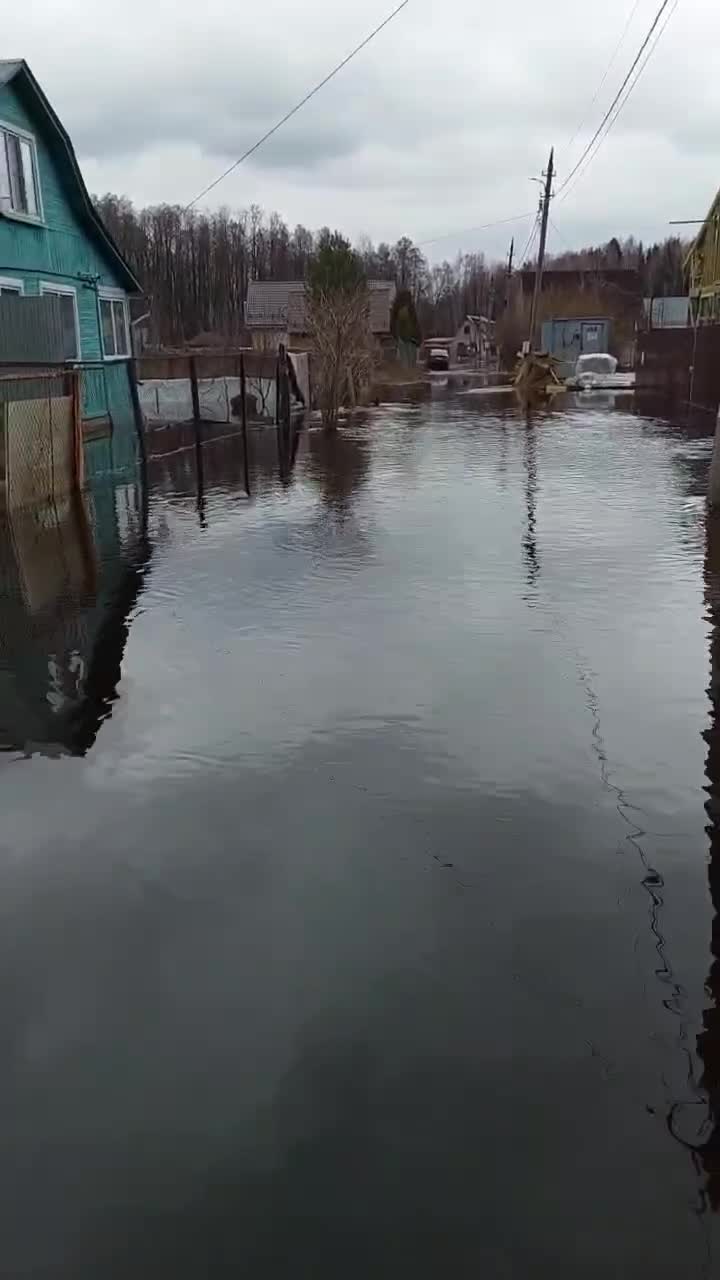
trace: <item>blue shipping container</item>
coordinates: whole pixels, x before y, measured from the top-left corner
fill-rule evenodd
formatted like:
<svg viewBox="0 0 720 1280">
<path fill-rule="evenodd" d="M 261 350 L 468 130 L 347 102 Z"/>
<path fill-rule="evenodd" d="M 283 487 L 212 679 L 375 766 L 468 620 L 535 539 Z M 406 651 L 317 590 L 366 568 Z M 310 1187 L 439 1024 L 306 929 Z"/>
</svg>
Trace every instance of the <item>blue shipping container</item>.
<svg viewBox="0 0 720 1280">
<path fill-rule="evenodd" d="M 561 362 L 559 372 L 561 376 L 570 376 L 574 371 L 576 362 L 580 355 L 588 354 L 605 353 L 609 352 L 610 334 L 610 320 L 606 317 L 591 317 L 587 318 L 556 318 L 545 321 L 542 326 L 541 344 L 543 351 L 549 353 Z"/>
</svg>

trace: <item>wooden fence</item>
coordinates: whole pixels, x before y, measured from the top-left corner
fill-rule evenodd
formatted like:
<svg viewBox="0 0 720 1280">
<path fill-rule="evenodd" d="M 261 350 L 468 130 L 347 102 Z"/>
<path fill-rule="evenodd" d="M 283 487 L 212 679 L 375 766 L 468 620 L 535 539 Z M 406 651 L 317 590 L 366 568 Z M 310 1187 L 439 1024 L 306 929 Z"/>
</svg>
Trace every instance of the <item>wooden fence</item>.
<svg viewBox="0 0 720 1280">
<path fill-rule="evenodd" d="M 720 325 L 702 325 L 695 327 L 656 329 L 637 334 L 636 393 L 660 396 L 681 403 L 690 403 L 717 413 L 720 402 Z"/>
</svg>

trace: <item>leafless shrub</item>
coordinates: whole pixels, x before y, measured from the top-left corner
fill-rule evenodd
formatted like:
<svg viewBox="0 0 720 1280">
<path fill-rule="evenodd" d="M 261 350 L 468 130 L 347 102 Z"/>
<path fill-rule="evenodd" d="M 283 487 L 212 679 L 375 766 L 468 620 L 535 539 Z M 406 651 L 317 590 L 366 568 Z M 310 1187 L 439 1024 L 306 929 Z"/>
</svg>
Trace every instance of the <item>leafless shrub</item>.
<svg viewBox="0 0 720 1280">
<path fill-rule="evenodd" d="M 363 389 L 370 380 L 374 362 L 374 352 L 369 320 L 369 295 L 365 285 L 361 283 L 350 290 L 317 290 L 308 300 L 308 327 L 314 342 L 317 397 L 325 426 L 332 429 L 336 426 L 340 407 L 344 405 L 354 408 Z"/>
</svg>

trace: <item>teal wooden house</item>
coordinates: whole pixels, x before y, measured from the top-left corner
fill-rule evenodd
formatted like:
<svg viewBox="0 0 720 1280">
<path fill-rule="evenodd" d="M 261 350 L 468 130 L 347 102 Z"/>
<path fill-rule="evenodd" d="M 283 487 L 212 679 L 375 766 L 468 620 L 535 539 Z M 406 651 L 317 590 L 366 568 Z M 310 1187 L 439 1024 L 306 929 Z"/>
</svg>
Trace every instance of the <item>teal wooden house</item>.
<svg viewBox="0 0 720 1280">
<path fill-rule="evenodd" d="M 30 296 L 51 295 L 55 329 L 53 360 L 75 365 L 80 368 L 83 433 L 87 476 L 122 469 L 135 464 L 137 437 L 129 370 L 131 343 L 129 297 L 140 292 L 140 284 L 119 251 L 90 200 L 69 136 L 25 61 L 0 61 L 0 364 L 41 364 L 49 360 L 40 325 L 36 338 L 18 337 L 19 328 L 1 317 L 20 310 L 20 304 L 1 305 L 5 295 Z M 25 342 L 18 354 L 17 341 Z"/>
</svg>

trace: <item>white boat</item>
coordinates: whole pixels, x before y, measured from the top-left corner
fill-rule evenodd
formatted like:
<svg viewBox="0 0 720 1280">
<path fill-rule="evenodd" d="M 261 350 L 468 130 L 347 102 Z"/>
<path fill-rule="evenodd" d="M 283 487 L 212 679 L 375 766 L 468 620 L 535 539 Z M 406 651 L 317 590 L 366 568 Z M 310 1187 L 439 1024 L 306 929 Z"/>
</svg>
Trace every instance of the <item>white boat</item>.
<svg viewBox="0 0 720 1280">
<path fill-rule="evenodd" d="M 566 380 L 566 387 L 570 390 L 590 391 L 597 390 L 632 390 L 635 385 L 635 374 L 631 372 L 617 372 L 617 359 L 608 353 L 595 353 L 580 356 L 577 360 L 574 375 Z"/>
</svg>

